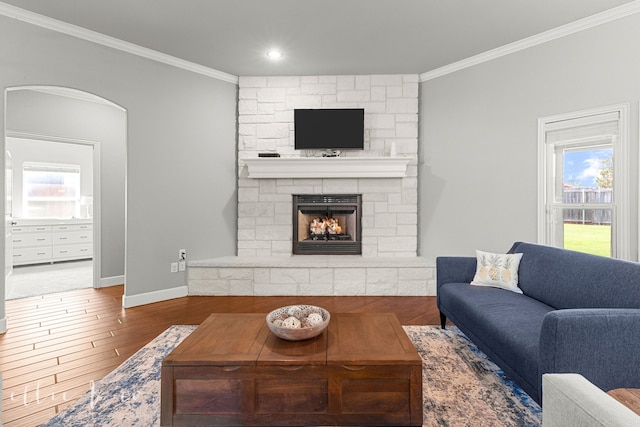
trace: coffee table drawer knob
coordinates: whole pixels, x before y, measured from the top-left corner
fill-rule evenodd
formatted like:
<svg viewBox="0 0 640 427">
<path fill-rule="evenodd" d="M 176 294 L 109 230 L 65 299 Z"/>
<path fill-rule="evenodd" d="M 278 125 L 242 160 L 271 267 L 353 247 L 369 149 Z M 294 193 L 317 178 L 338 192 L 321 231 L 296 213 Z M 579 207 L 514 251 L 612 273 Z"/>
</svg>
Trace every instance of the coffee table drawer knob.
<svg viewBox="0 0 640 427">
<path fill-rule="evenodd" d="M 303 366 L 281 366 L 279 367 L 281 370 L 290 371 L 297 371 L 303 368 Z"/>
<path fill-rule="evenodd" d="M 352 371 L 358 371 L 363 370 L 367 368 L 367 366 L 352 366 L 342 365 L 343 368 Z"/>
</svg>

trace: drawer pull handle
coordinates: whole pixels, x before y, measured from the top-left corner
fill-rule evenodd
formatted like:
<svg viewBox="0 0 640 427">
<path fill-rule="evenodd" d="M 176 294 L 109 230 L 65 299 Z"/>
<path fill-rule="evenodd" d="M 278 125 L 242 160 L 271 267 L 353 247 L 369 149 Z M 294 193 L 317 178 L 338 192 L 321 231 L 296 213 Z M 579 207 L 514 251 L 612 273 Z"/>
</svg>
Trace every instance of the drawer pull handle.
<svg viewBox="0 0 640 427">
<path fill-rule="evenodd" d="M 229 372 L 234 371 L 240 368 L 240 366 L 224 366 L 226 367 L 222 367 L 222 370 L 226 372 Z"/>
<path fill-rule="evenodd" d="M 352 371 L 358 371 L 366 369 L 366 366 L 352 366 L 342 365 L 343 368 Z"/>
<path fill-rule="evenodd" d="M 281 370 L 290 371 L 297 371 L 303 368 L 303 366 L 281 366 L 279 367 Z"/>
</svg>

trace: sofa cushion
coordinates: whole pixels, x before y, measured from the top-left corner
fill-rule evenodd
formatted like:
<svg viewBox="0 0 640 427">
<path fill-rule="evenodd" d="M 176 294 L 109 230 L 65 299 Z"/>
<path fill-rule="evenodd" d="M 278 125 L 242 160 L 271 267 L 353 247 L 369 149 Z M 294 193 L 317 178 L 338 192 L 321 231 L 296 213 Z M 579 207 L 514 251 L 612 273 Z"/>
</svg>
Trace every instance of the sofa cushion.
<svg viewBox="0 0 640 427">
<path fill-rule="evenodd" d="M 542 322 L 545 315 L 553 308 L 527 296 L 497 288 L 485 287 L 474 287 L 467 283 L 446 283 L 439 288 L 442 311 L 452 314 L 454 322 L 464 333 L 471 332 L 480 342 L 474 341 L 479 348 L 490 355 L 498 355 L 502 361 L 529 383 L 528 391 L 538 389 L 539 341 Z M 502 363 L 497 363 L 506 370 Z"/>
<path fill-rule="evenodd" d="M 632 262 L 598 256 L 554 247 L 518 242 L 512 248 L 509 253 L 523 253 L 519 269 L 519 287 L 525 294 L 557 309 L 574 308 L 640 308 L 640 264 Z"/>
<path fill-rule="evenodd" d="M 470 285 L 496 287 L 518 293 L 523 293 L 518 287 L 518 269 L 522 254 L 518 253 L 512 254 L 497 254 L 476 250 L 477 262 L 476 272 Z"/>
</svg>

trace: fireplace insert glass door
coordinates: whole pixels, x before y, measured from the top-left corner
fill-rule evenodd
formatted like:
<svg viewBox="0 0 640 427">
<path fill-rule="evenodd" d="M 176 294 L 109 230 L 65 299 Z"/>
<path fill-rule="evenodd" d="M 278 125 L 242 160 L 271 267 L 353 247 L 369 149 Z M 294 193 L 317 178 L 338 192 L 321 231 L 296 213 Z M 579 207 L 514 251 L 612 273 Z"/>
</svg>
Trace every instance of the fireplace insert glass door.
<svg viewBox="0 0 640 427">
<path fill-rule="evenodd" d="M 357 255 L 362 253 L 361 240 L 361 195 L 293 195 L 293 254 Z"/>
</svg>

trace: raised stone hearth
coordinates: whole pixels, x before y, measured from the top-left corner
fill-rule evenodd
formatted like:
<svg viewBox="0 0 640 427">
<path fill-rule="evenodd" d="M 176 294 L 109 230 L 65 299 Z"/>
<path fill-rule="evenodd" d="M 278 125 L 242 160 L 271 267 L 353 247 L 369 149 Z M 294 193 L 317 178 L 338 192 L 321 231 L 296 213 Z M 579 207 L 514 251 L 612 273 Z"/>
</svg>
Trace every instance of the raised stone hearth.
<svg viewBox="0 0 640 427">
<path fill-rule="evenodd" d="M 421 257 L 407 258 L 365 258 L 349 256 L 335 256 L 313 255 L 315 256 L 273 257 L 222 257 L 209 260 L 195 261 L 189 263 L 189 293 L 193 295 L 297 295 L 302 296 L 333 295 L 408 296 L 435 295 L 436 286 L 434 262 Z"/>
<path fill-rule="evenodd" d="M 433 261 L 418 257 L 418 75 L 372 75 L 368 76 L 324 76 L 240 77 L 238 97 L 238 204 L 237 256 L 188 262 L 188 287 L 190 295 L 435 295 L 435 266 Z M 361 194 L 361 254 L 327 255 L 307 254 L 293 256 L 293 195 L 336 195 Z M 294 150 L 294 112 L 296 108 L 364 108 L 364 150 L 344 151 L 339 158 L 322 158 L 320 152 Z M 281 157 L 258 157 L 258 153 L 276 153 Z"/>
</svg>

